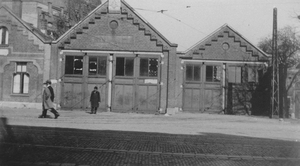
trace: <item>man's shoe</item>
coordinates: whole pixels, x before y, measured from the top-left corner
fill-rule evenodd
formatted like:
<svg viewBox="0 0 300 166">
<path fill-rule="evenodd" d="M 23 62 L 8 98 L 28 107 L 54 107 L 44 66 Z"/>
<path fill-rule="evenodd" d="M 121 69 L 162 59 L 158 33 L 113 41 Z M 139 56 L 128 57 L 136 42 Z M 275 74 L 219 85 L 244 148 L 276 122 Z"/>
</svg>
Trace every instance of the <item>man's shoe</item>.
<svg viewBox="0 0 300 166">
<path fill-rule="evenodd" d="M 56 119 L 60 116 L 57 112 L 57 114 L 55 114 L 55 119 Z"/>
</svg>

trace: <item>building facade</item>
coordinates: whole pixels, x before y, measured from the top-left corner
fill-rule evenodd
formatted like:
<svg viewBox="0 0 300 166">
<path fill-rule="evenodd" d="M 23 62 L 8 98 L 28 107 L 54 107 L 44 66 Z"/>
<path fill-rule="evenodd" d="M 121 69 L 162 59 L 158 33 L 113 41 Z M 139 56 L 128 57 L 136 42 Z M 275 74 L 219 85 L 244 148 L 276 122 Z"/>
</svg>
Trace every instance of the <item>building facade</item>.
<svg viewBox="0 0 300 166">
<path fill-rule="evenodd" d="M 252 95 L 257 91 L 257 87 L 259 84 L 259 78 L 261 78 L 266 71 L 268 64 L 268 59 L 266 54 L 246 40 L 244 37 L 228 25 L 223 25 L 223 26 L 199 42 L 182 54 L 178 54 L 177 63 L 179 68 L 177 74 L 177 87 L 181 87 L 177 92 L 178 99 L 177 103 L 181 103 L 180 107 L 183 111 L 198 112 L 221 113 L 233 114 L 245 112 L 251 114 L 252 105 L 256 103 L 252 99 Z"/>
<path fill-rule="evenodd" d="M 15 13 L 5 6 L 0 6 L 0 34 L 1 39 L 0 50 L 0 96 L 1 106 L 28 107 L 35 107 L 40 106 L 41 98 L 41 92 L 43 80 L 48 76 L 50 64 L 48 62 L 50 58 L 50 44 L 51 38 L 49 38 L 37 29 L 31 26 L 18 17 Z"/>
<path fill-rule="evenodd" d="M 184 52 L 177 52 L 177 44 L 171 43 L 150 24 L 145 20 L 128 4 L 122 0 L 108 0 L 96 8 L 57 40 L 51 42 L 51 48 L 48 42 L 43 41 L 43 47 L 47 48 L 37 54 L 41 56 L 39 60 L 31 60 L 41 64 L 39 79 L 35 83 L 37 87 L 34 91 L 38 91 L 40 85 L 43 80 L 51 79 L 56 93 L 55 102 L 63 109 L 76 110 L 90 110 L 90 105 L 89 101 L 91 92 L 96 85 L 101 93 L 102 100 L 99 111 L 148 113 L 152 114 L 182 111 L 188 112 L 233 113 L 241 111 L 251 112 L 252 105 L 257 104 L 253 99 L 253 94 L 258 93 L 257 88 L 260 79 L 267 67 L 268 59 L 266 54 L 252 44 L 236 31 L 228 25 L 223 26 Z M 8 70 L 13 73 L 13 64 Z M 30 102 L 29 97 L 23 100 Z M 12 85 L 12 80 L 6 83 Z M 13 89 L 10 89 L 8 93 L 12 93 Z M 34 101 L 38 103 L 39 99 Z"/>
<path fill-rule="evenodd" d="M 168 87 L 175 87 L 175 83 L 170 81 L 175 79 L 176 73 L 171 71 L 176 71 L 176 49 L 177 45 L 170 42 L 165 38 L 153 27 L 139 16 L 128 4 L 123 1 L 107 1 L 91 12 L 88 16 L 73 27 L 65 34 L 56 41 L 53 42 L 53 52 L 54 68 L 58 67 L 59 72 L 51 73 L 53 79 L 59 78 L 60 100 L 61 107 L 72 109 L 88 109 L 89 105 L 89 98 L 94 86 L 98 86 L 101 94 L 102 101 L 100 105 L 100 110 L 105 111 L 130 112 L 151 113 L 162 112 L 171 105 L 175 106 L 174 95 L 172 91 L 168 91 Z"/>
</svg>

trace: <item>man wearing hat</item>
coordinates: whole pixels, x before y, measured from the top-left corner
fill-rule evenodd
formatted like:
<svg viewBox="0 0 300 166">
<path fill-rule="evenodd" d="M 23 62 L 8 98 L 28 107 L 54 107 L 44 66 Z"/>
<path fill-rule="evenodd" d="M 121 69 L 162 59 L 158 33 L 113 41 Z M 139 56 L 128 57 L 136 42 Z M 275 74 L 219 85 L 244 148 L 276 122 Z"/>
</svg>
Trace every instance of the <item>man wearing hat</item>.
<svg viewBox="0 0 300 166">
<path fill-rule="evenodd" d="M 90 98 L 91 106 L 91 114 L 96 114 L 97 110 L 97 109 L 99 106 L 99 102 L 101 102 L 100 94 L 98 90 L 97 86 L 95 86 L 93 92 L 92 90 Z"/>
<path fill-rule="evenodd" d="M 51 92 L 49 88 L 48 87 L 49 82 L 51 83 L 50 81 L 46 81 L 43 85 L 44 86 L 43 89 L 43 93 L 42 97 L 43 101 L 43 112 L 42 117 L 46 117 L 47 111 L 48 110 L 50 110 L 54 115 L 56 120 L 58 118 L 59 114 L 54 108 L 54 106 L 51 98 L 52 98 Z M 52 90 L 53 92 L 53 89 Z"/>
</svg>

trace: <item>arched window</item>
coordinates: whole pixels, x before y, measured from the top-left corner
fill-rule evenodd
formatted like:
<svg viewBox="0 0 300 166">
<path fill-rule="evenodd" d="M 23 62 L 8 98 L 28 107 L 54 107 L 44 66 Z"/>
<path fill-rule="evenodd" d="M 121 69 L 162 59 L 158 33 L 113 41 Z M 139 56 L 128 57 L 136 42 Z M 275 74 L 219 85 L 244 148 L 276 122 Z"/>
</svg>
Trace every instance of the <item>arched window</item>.
<svg viewBox="0 0 300 166">
<path fill-rule="evenodd" d="M 8 29 L 7 28 L 2 26 L 1 28 L 0 26 L 0 41 L 1 43 L 0 44 L 3 45 L 7 45 L 8 43 L 8 38 L 9 34 L 8 33 Z"/>
<path fill-rule="evenodd" d="M 29 74 L 27 72 L 27 63 L 25 62 L 17 62 L 16 65 L 16 71 L 13 76 L 13 93 L 18 94 L 27 94 L 29 91 Z"/>
</svg>

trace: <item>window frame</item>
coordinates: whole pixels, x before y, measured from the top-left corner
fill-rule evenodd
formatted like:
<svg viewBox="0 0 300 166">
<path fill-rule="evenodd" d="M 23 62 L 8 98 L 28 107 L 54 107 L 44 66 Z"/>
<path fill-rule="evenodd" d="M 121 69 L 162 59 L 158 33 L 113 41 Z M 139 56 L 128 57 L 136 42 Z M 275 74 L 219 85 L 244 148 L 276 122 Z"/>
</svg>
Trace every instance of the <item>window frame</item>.
<svg viewBox="0 0 300 166">
<path fill-rule="evenodd" d="M 206 64 L 205 67 L 205 77 L 204 79 L 206 83 L 221 83 L 222 81 L 222 67 L 221 65 L 213 64 Z M 207 75 L 208 77 L 208 72 L 207 68 L 209 67 L 213 67 L 212 70 L 212 74 L 211 81 L 209 81 Z M 219 70 L 219 74 L 218 72 Z M 217 79 L 218 78 L 220 79 Z"/>
<path fill-rule="evenodd" d="M 203 78 L 202 77 L 203 64 L 201 63 L 202 64 L 196 63 L 189 63 L 185 64 L 185 82 L 188 83 L 198 83 L 202 82 Z M 191 67 L 192 69 L 192 74 L 191 72 L 192 79 L 190 80 L 187 79 L 187 71 L 188 67 Z M 199 80 L 195 80 L 195 67 L 199 67 Z"/>
<path fill-rule="evenodd" d="M 102 56 L 96 55 L 90 55 L 88 58 L 88 76 L 91 77 L 106 77 L 107 73 L 107 56 L 100 55 Z M 96 72 L 95 74 L 91 74 L 90 71 L 91 67 L 90 69 L 91 58 L 95 58 L 97 59 L 96 62 L 97 60 Z M 105 62 L 104 65 L 105 63 L 104 69 L 105 67 L 105 74 L 101 74 L 101 73 L 99 74 L 101 62 L 101 59 L 105 61 Z"/>
<path fill-rule="evenodd" d="M 8 46 L 9 44 L 9 29 L 5 26 L 0 26 L 0 46 Z M 5 31 L 2 30 L 4 29 Z"/>
<path fill-rule="evenodd" d="M 158 78 L 159 74 L 159 58 L 157 57 L 150 57 L 142 56 L 144 57 L 140 57 L 139 60 L 139 77 L 142 78 L 154 78 L 152 79 Z M 152 76 L 150 74 L 150 59 L 155 59 L 157 63 L 156 64 L 156 75 Z M 141 75 L 142 71 L 140 70 L 142 70 L 142 66 L 143 66 L 141 63 L 142 60 L 144 60 L 147 59 L 147 75 Z"/>
<path fill-rule="evenodd" d="M 116 60 L 115 67 L 116 65 L 115 70 L 115 76 L 118 77 L 134 77 L 135 75 L 135 57 L 131 56 L 117 56 L 115 60 Z M 123 75 L 118 75 L 118 72 L 121 72 L 117 70 L 120 68 L 116 67 L 121 64 L 118 64 L 118 60 L 119 58 L 123 58 L 124 59 L 123 62 Z M 126 72 L 128 72 L 126 68 L 127 67 L 127 63 L 125 63 L 129 61 L 125 61 L 130 59 L 132 63 L 132 75 L 126 75 Z M 128 69 L 130 69 L 129 67 Z"/>
<path fill-rule="evenodd" d="M 27 71 L 28 66 L 28 62 L 15 62 L 15 72 L 13 73 L 12 82 L 12 94 L 15 95 L 29 95 L 30 76 L 28 72 Z M 16 82 L 15 79 L 18 74 L 19 76 L 19 87 L 14 87 L 17 86 L 15 82 Z M 15 89 L 18 89 L 19 91 L 20 92 L 15 92 Z M 27 78 L 28 79 L 27 84 L 25 80 L 25 79 Z M 21 68 L 21 70 L 18 69 L 19 65 Z M 23 68 L 25 65 L 25 69 Z M 26 83 L 27 85 L 27 86 L 25 85 Z"/>
<path fill-rule="evenodd" d="M 82 55 L 65 55 L 64 71 L 64 74 L 68 76 L 83 76 L 84 74 L 84 56 Z M 75 57 L 80 57 L 82 58 L 78 58 L 82 60 L 82 68 L 81 73 L 75 73 Z M 73 69 L 72 73 L 67 73 L 68 69 L 67 71 L 67 58 L 69 57 L 73 57 L 73 63 L 71 67 L 73 68 L 72 71 Z"/>
<path fill-rule="evenodd" d="M 256 66 L 247 65 L 247 71 L 246 69 L 247 76 L 246 74 L 247 82 L 253 84 L 254 84 L 258 83 L 259 77 L 258 67 Z M 249 70 L 252 70 L 252 73 L 254 73 L 254 79 L 250 79 L 252 80 L 248 79 L 250 78 L 250 74 Z"/>
<path fill-rule="evenodd" d="M 236 84 L 240 84 L 244 83 L 244 70 L 245 70 L 244 66 L 236 65 L 237 66 L 232 65 L 230 66 L 228 66 L 228 83 Z M 236 72 L 238 72 L 237 68 L 241 69 L 240 70 L 239 77 L 239 81 L 237 81 L 237 77 L 238 79 L 237 75 L 238 73 Z M 231 76 L 234 72 L 234 81 L 235 82 L 231 81 Z M 230 69 L 230 68 L 234 68 L 234 71 Z"/>
</svg>

